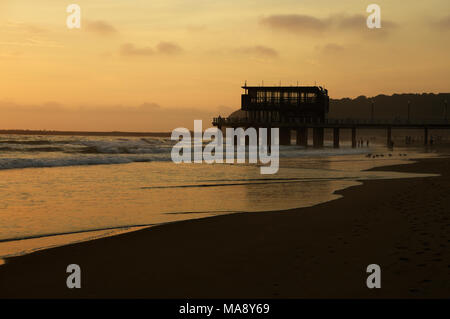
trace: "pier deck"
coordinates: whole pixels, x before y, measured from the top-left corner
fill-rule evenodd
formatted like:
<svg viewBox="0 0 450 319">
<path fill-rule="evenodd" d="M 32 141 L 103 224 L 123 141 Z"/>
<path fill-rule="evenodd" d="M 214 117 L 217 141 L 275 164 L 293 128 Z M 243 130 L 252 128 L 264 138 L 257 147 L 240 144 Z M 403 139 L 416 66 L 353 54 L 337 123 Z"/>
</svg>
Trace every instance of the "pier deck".
<svg viewBox="0 0 450 319">
<path fill-rule="evenodd" d="M 271 121 L 266 119 L 262 120 L 245 118 L 224 118 L 218 117 L 213 119 L 212 124 L 220 129 L 227 127 L 235 128 L 240 127 L 246 128 L 250 127 L 259 128 L 280 128 L 280 145 L 290 145 L 290 131 L 295 130 L 297 134 L 297 145 L 307 146 L 309 128 L 313 128 L 313 145 L 316 147 L 322 147 L 324 138 L 324 129 L 333 129 L 333 141 L 334 147 L 338 148 L 340 143 L 340 129 L 348 129 L 352 130 L 352 146 L 356 147 L 357 142 L 356 129 L 385 129 L 387 133 L 387 139 L 386 143 L 388 146 L 392 145 L 392 129 L 423 129 L 424 133 L 424 143 L 426 146 L 429 142 L 429 130 L 434 129 L 450 129 L 450 120 L 435 120 L 415 122 L 409 121 L 365 120 L 337 119 L 326 119 L 322 122 L 294 121 Z"/>
</svg>

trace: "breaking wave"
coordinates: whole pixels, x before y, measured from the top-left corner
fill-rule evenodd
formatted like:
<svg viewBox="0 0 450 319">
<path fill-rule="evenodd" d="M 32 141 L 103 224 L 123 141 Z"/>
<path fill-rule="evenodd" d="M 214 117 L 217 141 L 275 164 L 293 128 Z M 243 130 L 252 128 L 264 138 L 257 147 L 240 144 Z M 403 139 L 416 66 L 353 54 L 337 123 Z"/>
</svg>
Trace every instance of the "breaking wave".
<svg viewBox="0 0 450 319">
<path fill-rule="evenodd" d="M 170 153 L 167 157 L 163 156 L 153 157 L 120 156 L 78 156 L 72 157 L 50 158 L 0 158 L 0 169 L 34 168 L 41 167 L 57 167 L 70 166 L 89 165 L 122 164 L 137 162 L 166 161 L 170 160 Z"/>
<path fill-rule="evenodd" d="M 86 165 L 125 164 L 135 162 L 170 161 L 172 148 L 175 143 L 168 138 L 153 137 L 143 138 L 82 137 L 76 136 L 71 137 L 47 136 L 43 137 L 37 136 L 7 136 L 0 139 L 0 169 L 14 169 L 38 167 L 52 167 Z M 370 151 L 368 150 L 343 148 L 339 149 L 326 148 L 319 150 L 310 149 L 306 150 L 298 146 L 280 146 L 280 157 L 324 156 L 363 153 Z"/>
</svg>

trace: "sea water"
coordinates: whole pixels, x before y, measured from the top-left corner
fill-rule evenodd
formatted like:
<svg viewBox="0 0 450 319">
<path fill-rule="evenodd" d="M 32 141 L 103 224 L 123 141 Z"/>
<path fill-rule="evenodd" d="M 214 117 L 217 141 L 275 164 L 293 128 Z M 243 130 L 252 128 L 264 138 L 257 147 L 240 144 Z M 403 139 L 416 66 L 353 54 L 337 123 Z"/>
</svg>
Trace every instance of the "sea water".
<svg viewBox="0 0 450 319">
<path fill-rule="evenodd" d="M 169 138 L 139 137 L 103 137 L 35 135 L 0 135 L 0 257 L 14 256 L 45 248 L 107 236 L 165 223 L 231 213 L 279 210 L 310 206 L 339 198 L 335 191 L 359 184 L 361 180 L 400 178 L 411 178 L 423 175 L 389 172 L 372 172 L 366 170 L 372 167 L 405 163 L 411 158 L 434 156 L 421 150 L 405 149 L 390 150 L 376 145 L 352 149 L 348 144 L 336 150 L 327 144 L 324 149 L 307 149 L 297 146 L 280 146 L 280 170 L 275 175 L 261 175 L 258 165 L 242 164 L 175 164 L 171 161 L 170 152 L 174 143 Z"/>
</svg>

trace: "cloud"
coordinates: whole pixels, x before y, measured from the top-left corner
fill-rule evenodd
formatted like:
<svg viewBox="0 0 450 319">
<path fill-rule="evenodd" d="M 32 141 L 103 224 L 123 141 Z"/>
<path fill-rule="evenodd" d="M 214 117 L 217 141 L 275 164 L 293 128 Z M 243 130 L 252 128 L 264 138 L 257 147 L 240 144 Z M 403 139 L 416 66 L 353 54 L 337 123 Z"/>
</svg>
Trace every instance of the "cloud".
<svg viewBox="0 0 450 319">
<path fill-rule="evenodd" d="M 268 47 L 260 45 L 256 45 L 258 46 L 244 47 L 234 50 L 238 53 L 252 55 L 259 57 L 270 58 L 274 58 L 278 57 L 278 53 L 275 49 Z"/>
<path fill-rule="evenodd" d="M 316 49 L 317 50 L 322 53 L 325 54 L 336 54 L 341 52 L 345 50 L 343 46 L 335 43 L 328 43 L 322 46 L 317 46 Z"/>
<path fill-rule="evenodd" d="M 437 21 L 432 23 L 434 27 L 440 30 L 446 30 L 444 31 L 450 30 L 450 15 L 449 15 L 445 17 L 440 19 Z"/>
<path fill-rule="evenodd" d="M 35 25 L 26 24 L 22 24 L 22 26 L 21 26 L 23 30 L 33 34 L 38 34 L 47 33 L 48 31 L 48 30 Z"/>
<path fill-rule="evenodd" d="M 289 14 L 287 15 L 272 15 L 261 19 L 260 22 L 263 25 L 269 27 L 273 29 L 298 33 L 298 32 L 321 31 L 325 30 L 327 27 L 326 21 L 311 16 L 305 15 Z"/>
<path fill-rule="evenodd" d="M 30 38 L 17 39 L 19 40 L 17 41 L 0 41 L 0 45 L 10 46 L 27 47 L 46 47 L 51 48 L 64 47 L 59 43 L 55 42 L 37 38 L 30 37 Z"/>
<path fill-rule="evenodd" d="M 365 36 L 367 32 L 376 33 L 383 35 L 387 35 L 389 30 L 396 28 L 397 24 L 386 19 L 381 19 L 382 29 L 369 29 L 366 23 L 367 17 L 361 14 L 352 15 L 344 14 L 337 14 L 324 18 L 317 18 L 313 16 L 293 14 L 287 14 L 285 15 L 273 15 L 266 17 L 260 19 L 260 24 L 277 31 L 291 32 L 297 34 L 305 34 L 331 32 L 349 32 L 347 31 L 364 32 Z"/>
<path fill-rule="evenodd" d="M 8 21 L 4 23 L 0 23 L 0 30 L 2 30 L 2 40 L 0 41 L 0 45 L 4 46 L 27 47 L 49 47 L 53 48 L 58 47 L 62 47 L 61 43 L 55 42 L 52 38 L 48 37 L 51 35 L 51 31 L 40 26 L 33 24 L 24 23 L 15 21 Z"/>
<path fill-rule="evenodd" d="M 184 50 L 180 46 L 175 43 L 171 42 L 160 42 L 155 49 L 151 47 L 137 47 L 132 43 L 127 43 L 123 44 L 120 48 L 120 52 L 122 56 L 151 56 L 156 54 L 167 55 L 175 55 L 180 53 Z"/>
<path fill-rule="evenodd" d="M 174 43 L 170 42 L 160 42 L 157 46 L 157 52 L 163 54 L 172 55 L 180 53 L 183 51 L 181 47 L 178 45 Z"/>
<path fill-rule="evenodd" d="M 382 31 L 388 29 L 393 29 L 398 26 L 396 23 L 386 19 L 381 18 L 381 29 L 376 30 L 372 30 L 367 27 L 367 17 L 361 14 L 352 15 L 338 14 L 340 15 L 335 15 L 328 18 L 331 27 L 334 25 L 338 29 L 344 31 L 352 30 L 355 31 Z"/>
<path fill-rule="evenodd" d="M 9 21 L 11 22 L 7 22 L 0 27 L 4 29 L 11 31 L 15 31 L 24 32 L 31 34 L 42 34 L 50 32 L 46 29 L 36 25 L 32 24 L 25 23 L 19 22 L 13 22 Z"/>
<path fill-rule="evenodd" d="M 120 48 L 120 52 L 122 56 L 149 56 L 154 55 L 155 51 L 151 47 L 147 47 L 137 48 L 134 44 L 130 43 L 124 43 Z"/>
<path fill-rule="evenodd" d="M 95 21 L 87 20 L 84 23 L 86 30 L 86 31 L 106 36 L 111 35 L 118 33 L 118 30 L 112 25 L 104 21 L 99 20 Z"/>
<path fill-rule="evenodd" d="M 351 15 L 350 16 L 341 14 L 340 15 L 336 15 L 329 18 L 328 17 L 329 24 L 334 24 L 337 28 L 338 29 L 346 31 L 347 30 L 358 30 L 367 29 L 366 17 L 365 16 L 361 14 Z"/>
</svg>

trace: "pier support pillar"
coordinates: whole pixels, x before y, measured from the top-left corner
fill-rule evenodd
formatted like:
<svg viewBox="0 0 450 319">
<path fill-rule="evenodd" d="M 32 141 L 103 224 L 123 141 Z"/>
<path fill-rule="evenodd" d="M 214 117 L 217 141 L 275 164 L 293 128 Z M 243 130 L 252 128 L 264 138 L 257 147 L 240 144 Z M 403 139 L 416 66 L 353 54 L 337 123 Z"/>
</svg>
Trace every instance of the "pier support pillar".
<svg viewBox="0 0 450 319">
<path fill-rule="evenodd" d="M 357 143 L 356 138 L 356 127 L 353 127 L 352 130 L 352 148 L 356 148 Z"/>
<path fill-rule="evenodd" d="M 428 145 L 428 128 L 424 128 L 424 145 Z"/>
<path fill-rule="evenodd" d="M 222 133 L 223 142 L 226 142 L 226 127 L 221 127 L 220 129 Z"/>
<path fill-rule="evenodd" d="M 244 139 L 244 144 L 246 148 L 247 150 L 250 145 L 250 136 L 245 136 Z M 244 130 L 246 130 L 250 127 L 245 127 Z"/>
<path fill-rule="evenodd" d="M 389 148 L 392 144 L 392 131 L 391 127 L 388 127 L 387 130 L 387 145 Z"/>
<path fill-rule="evenodd" d="M 317 127 L 313 129 L 313 145 L 316 149 L 317 148 L 323 147 L 324 143 L 324 128 L 321 127 Z"/>
<path fill-rule="evenodd" d="M 291 132 L 289 128 L 280 128 L 279 131 L 279 137 L 280 145 L 290 145 L 291 136 Z"/>
<path fill-rule="evenodd" d="M 333 144 L 334 148 L 339 148 L 340 140 L 340 129 L 338 128 L 334 128 L 333 131 Z"/>
<path fill-rule="evenodd" d="M 308 146 L 308 128 L 306 127 L 300 127 L 302 128 L 298 128 L 296 132 L 297 134 L 297 138 L 296 142 L 298 146 L 299 145 L 306 147 Z"/>
</svg>

